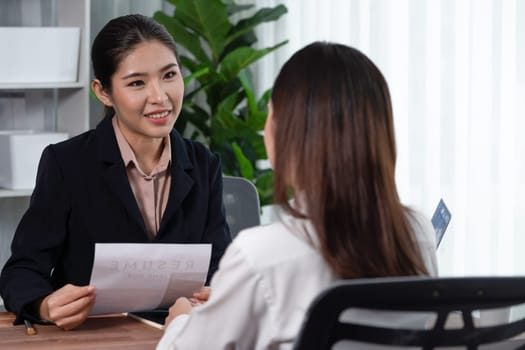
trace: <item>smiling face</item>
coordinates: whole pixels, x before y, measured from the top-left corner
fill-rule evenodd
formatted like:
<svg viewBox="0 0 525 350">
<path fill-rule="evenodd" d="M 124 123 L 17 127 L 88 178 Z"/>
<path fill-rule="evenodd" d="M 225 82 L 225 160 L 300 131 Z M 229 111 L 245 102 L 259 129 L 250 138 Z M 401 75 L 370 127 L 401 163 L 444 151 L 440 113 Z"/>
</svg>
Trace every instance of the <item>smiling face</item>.
<svg viewBox="0 0 525 350">
<path fill-rule="evenodd" d="M 173 127 L 181 110 L 184 91 L 184 85 L 179 65 L 173 52 L 158 41 L 154 40 L 143 42 L 134 47 L 119 63 L 116 71 L 111 77 L 111 91 L 105 90 L 97 79 L 93 83 L 93 89 L 99 98 L 105 105 L 113 107 L 121 130 L 128 142 L 132 145 L 153 139 L 161 139 L 169 134 Z"/>
</svg>

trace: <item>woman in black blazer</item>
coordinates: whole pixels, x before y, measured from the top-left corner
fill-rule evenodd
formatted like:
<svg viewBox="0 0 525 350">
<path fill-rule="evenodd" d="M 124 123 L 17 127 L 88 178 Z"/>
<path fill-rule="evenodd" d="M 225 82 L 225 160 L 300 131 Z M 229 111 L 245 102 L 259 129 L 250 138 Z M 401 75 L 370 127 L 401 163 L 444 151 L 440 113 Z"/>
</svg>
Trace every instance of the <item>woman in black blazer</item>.
<svg viewBox="0 0 525 350">
<path fill-rule="evenodd" d="M 12 244 L 12 255 L 4 267 L 0 279 L 0 292 L 7 309 L 17 314 L 17 324 L 24 319 L 52 322 L 63 329 L 71 329 L 81 324 L 87 317 L 96 297 L 94 287 L 88 285 L 93 263 L 95 243 L 212 243 L 212 255 L 208 281 L 217 268 L 218 262 L 231 238 L 226 222 L 222 198 L 222 178 L 220 160 L 201 144 L 184 139 L 172 128 L 181 109 L 184 86 L 173 39 L 164 29 L 150 18 L 139 15 L 130 15 L 117 18 L 109 22 L 96 37 L 91 51 L 95 78 L 92 87 L 97 96 L 106 105 L 106 116 L 96 128 L 64 142 L 46 147 L 41 158 L 35 187 L 29 206 L 16 231 Z M 163 207 L 154 209 L 163 213 L 154 233 L 149 230 L 152 219 L 144 216 L 142 200 L 129 180 L 130 167 L 140 169 L 147 181 L 154 181 L 156 168 L 162 155 L 171 158 L 163 175 L 169 190 L 164 190 L 167 198 Z M 119 131 L 131 148 L 135 158 L 135 163 L 124 163 L 115 128 Z M 163 196 L 163 190 L 156 189 L 155 196 Z"/>
</svg>

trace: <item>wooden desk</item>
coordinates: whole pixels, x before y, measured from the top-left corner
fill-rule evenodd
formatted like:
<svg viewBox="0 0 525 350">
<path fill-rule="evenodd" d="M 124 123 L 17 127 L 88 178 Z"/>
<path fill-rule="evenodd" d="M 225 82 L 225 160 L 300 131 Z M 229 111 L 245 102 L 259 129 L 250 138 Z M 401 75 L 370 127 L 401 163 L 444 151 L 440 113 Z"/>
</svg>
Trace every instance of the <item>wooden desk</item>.
<svg viewBox="0 0 525 350">
<path fill-rule="evenodd" d="M 40 350 L 47 349 L 81 349 L 85 350 L 94 349 L 127 349 L 131 350 L 154 349 L 161 336 L 163 331 L 130 318 L 123 315 L 116 315 L 88 318 L 82 326 L 70 331 L 64 331 L 55 326 L 34 325 L 38 334 L 31 336 L 26 334 L 24 325 L 13 326 L 14 314 L 7 312 L 0 312 L 0 349 L 5 350 L 36 349 Z"/>
</svg>

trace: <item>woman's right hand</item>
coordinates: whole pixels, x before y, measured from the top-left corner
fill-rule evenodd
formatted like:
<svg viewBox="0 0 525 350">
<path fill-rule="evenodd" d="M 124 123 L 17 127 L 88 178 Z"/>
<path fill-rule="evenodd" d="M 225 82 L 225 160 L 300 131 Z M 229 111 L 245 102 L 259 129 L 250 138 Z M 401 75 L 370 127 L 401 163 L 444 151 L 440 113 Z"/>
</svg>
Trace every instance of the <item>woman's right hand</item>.
<svg viewBox="0 0 525 350">
<path fill-rule="evenodd" d="M 89 315 L 95 301 L 95 286 L 83 286 L 81 287 L 70 284 L 68 284 L 63 287 L 46 296 L 41 302 L 38 308 L 40 318 L 44 320 L 52 322 L 64 330 L 70 330 L 77 327 L 83 323 Z"/>
<path fill-rule="evenodd" d="M 192 309 L 192 305 L 190 301 L 186 298 L 184 297 L 179 297 L 176 301 L 169 309 L 169 313 L 167 317 L 165 319 L 165 327 L 167 327 L 171 321 L 177 317 L 178 316 L 184 314 L 188 314 L 190 313 Z"/>
</svg>

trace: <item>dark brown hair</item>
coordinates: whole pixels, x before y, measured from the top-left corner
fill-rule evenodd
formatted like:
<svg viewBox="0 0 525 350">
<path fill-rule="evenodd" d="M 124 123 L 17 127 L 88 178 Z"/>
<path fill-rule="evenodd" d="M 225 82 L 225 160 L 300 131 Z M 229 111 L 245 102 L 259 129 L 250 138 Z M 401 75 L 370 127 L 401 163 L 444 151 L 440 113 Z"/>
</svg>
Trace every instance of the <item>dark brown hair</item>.
<svg viewBox="0 0 525 350">
<path fill-rule="evenodd" d="M 400 203 L 395 182 L 395 170 L 396 152 L 391 102 L 387 84 L 379 69 L 360 51 L 344 45 L 321 42 L 315 42 L 296 52 L 283 66 L 275 82 L 271 98 L 273 109 L 273 126 L 275 149 L 275 201 L 296 217 L 306 217 L 311 221 L 319 239 L 321 252 L 325 260 L 341 278 L 373 277 L 422 274 L 427 273 L 410 221 L 411 212 Z M 300 193 L 301 203 L 306 209 L 305 214 L 288 203 L 291 185 L 296 196 Z"/>
<path fill-rule="evenodd" d="M 150 17 L 138 14 L 131 14 L 118 17 L 111 20 L 102 28 L 95 38 L 92 45 L 91 54 L 94 75 L 101 83 L 104 89 L 111 93 L 111 78 L 117 69 L 119 64 L 126 56 L 131 51 L 140 43 L 148 41 L 157 41 L 163 44 L 173 52 L 179 65 L 180 63 L 177 52 L 176 45 L 172 37 L 163 26 Z M 106 116 L 112 116 L 114 113 L 113 107 L 106 107 Z"/>
</svg>

